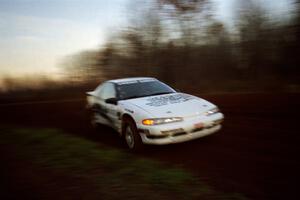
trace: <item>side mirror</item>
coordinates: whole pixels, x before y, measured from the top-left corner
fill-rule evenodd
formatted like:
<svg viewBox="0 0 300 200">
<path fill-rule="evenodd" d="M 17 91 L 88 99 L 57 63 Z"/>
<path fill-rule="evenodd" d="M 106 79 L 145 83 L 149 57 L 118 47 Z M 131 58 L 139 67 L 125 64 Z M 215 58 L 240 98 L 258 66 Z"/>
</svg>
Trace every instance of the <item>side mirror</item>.
<svg viewBox="0 0 300 200">
<path fill-rule="evenodd" d="M 174 90 L 177 92 L 182 92 L 177 88 Z"/>
<path fill-rule="evenodd" d="M 107 100 L 106 98 L 105 103 L 117 105 L 118 100 L 116 99 L 118 98 L 110 98 L 108 99 Z"/>
</svg>

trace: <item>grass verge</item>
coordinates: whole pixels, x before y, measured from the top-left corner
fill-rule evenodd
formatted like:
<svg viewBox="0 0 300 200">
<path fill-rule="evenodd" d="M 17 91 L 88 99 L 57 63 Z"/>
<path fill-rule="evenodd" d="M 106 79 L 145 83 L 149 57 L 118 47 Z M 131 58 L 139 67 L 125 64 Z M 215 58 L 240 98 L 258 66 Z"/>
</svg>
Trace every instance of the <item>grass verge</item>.
<svg viewBox="0 0 300 200">
<path fill-rule="evenodd" d="M 237 194 L 226 194 L 218 192 L 201 182 L 190 173 L 185 170 L 154 161 L 146 159 L 139 158 L 131 154 L 127 153 L 81 138 L 71 135 L 66 134 L 60 130 L 52 129 L 20 129 L 2 128 L 0 131 L 0 144 L 7 157 L 14 157 L 8 161 L 16 164 L 10 164 L 11 168 L 7 170 L 10 174 L 16 172 L 15 176 L 10 176 L 6 179 L 22 179 L 22 181 L 14 180 L 8 180 L 19 183 L 11 186 L 17 188 L 14 192 L 22 187 L 26 198 L 33 199 L 33 197 L 37 199 L 111 199 L 161 199 L 245 199 L 243 195 Z M 5 165 L 10 163 L 1 163 Z"/>
</svg>

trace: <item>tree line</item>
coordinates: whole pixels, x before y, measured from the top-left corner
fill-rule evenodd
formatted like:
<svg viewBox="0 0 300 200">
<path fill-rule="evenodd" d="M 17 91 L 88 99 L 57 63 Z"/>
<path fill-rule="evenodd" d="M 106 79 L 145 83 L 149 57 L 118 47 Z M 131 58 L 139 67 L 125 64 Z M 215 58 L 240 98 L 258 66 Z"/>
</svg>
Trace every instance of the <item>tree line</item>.
<svg viewBox="0 0 300 200">
<path fill-rule="evenodd" d="M 88 51 L 79 53 L 65 59 L 64 65 L 69 75 L 84 81 L 97 81 L 97 80 L 135 76 L 151 76 L 156 77 L 180 88 L 198 88 L 202 89 L 209 88 L 241 89 L 256 88 L 276 89 L 286 87 L 291 87 L 299 85 L 300 75 L 299 70 L 300 58 L 300 0 L 293 2 L 291 6 L 292 9 L 288 16 L 279 17 L 271 14 L 257 1 L 240 1 L 236 3 L 233 15 L 234 19 L 228 23 L 224 20 L 219 20 L 215 17 L 216 13 L 215 6 L 210 0 L 153 0 L 146 3 L 134 1 L 128 5 L 128 26 L 121 29 L 118 33 L 111 36 L 104 47 L 96 51 Z"/>
</svg>

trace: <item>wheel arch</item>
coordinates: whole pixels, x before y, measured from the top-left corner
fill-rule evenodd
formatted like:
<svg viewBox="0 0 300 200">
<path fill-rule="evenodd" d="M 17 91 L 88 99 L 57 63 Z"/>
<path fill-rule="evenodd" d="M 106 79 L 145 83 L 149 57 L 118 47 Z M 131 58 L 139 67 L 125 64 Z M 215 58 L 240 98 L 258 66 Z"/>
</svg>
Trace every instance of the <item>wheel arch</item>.
<svg viewBox="0 0 300 200">
<path fill-rule="evenodd" d="M 126 126 L 126 121 L 132 120 L 130 121 L 133 121 L 136 125 L 136 122 L 133 117 L 129 114 L 128 113 L 124 113 L 121 118 L 122 122 L 121 120 L 121 136 L 125 135 L 124 134 L 124 133 Z"/>
</svg>

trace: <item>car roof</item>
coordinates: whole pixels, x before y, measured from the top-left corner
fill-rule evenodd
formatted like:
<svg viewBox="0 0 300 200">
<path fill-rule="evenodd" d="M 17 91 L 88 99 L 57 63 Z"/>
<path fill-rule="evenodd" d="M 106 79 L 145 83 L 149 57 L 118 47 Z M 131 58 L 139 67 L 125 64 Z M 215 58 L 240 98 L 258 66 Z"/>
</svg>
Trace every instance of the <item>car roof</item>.
<svg viewBox="0 0 300 200">
<path fill-rule="evenodd" d="M 125 82 L 137 81 L 146 80 L 157 80 L 157 79 L 150 77 L 132 77 L 130 78 L 126 78 L 118 79 L 110 80 L 107 82 L 117 83 L 117 84 Z"/>
</svg>

